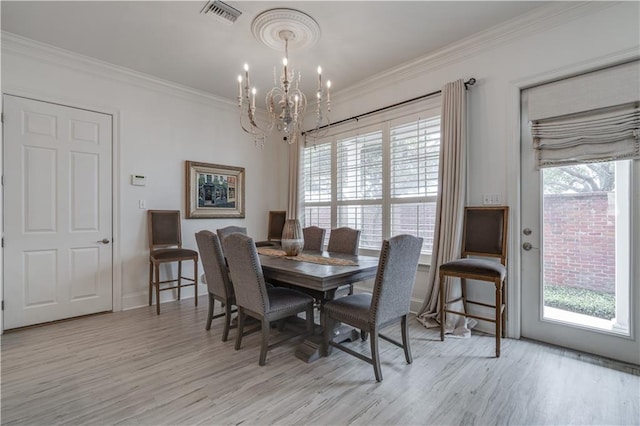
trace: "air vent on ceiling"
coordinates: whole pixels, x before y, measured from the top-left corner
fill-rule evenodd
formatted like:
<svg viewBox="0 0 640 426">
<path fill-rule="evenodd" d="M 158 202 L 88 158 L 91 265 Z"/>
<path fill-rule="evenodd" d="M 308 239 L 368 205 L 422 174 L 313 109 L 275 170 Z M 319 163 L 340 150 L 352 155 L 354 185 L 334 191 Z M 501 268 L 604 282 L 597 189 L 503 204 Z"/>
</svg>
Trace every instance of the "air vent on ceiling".
<svg viewBox="0 0 640 426">
<path fill-rule="evenodd" d="M 211 13 L 220 18 L 224 22 L 229 24 L 233 24 L 242 13 L 238 10 L 218 0 L 209 0 L 203 8 L 200 13 L 205 13 L 203 14 Z"/>
</svg>

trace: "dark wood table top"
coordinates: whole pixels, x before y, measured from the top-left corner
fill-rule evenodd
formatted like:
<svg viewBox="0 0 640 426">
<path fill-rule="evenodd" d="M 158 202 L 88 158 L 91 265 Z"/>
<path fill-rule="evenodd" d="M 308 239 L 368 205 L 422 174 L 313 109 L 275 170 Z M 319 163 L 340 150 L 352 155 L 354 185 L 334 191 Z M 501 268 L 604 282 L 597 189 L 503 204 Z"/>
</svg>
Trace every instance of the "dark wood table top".
<svg viewBox="0 0 640 426">
<path fill-rule="evenodd" d="M 305 251 L 304 254 L 351 260 L 357 263 L 357 266 L 337 265 L 328 265 L 295 260 L 265 255 L 260 255 L 263 273 L 267 281 L 275 281 L 301 287 L 320 292 L 330 292 L 344 285 L 369 279 L 374 278 L 376 274 L 379 259 L 376 257 L 351 255 L 322 252 Z"/>
</svg>

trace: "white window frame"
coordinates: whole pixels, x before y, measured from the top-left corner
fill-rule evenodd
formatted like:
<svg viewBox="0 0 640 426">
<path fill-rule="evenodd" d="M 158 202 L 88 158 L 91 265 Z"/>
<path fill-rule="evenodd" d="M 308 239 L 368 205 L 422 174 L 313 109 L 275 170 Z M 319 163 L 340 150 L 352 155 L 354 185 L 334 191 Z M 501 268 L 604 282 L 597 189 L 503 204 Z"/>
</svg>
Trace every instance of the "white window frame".
<svg viewBox="0 0 640 426">
<path fill-rule="evenodd" d="M 318 139 L 307 138 L 305 142 L 305 149 L 320 145 L 331 144 L 331 201 L 321 201 L 307 202 L 304 198 L 304 166 L 305 162 L 304 153 L 301 157 L 301 218 L 306 227 L 305 209 L 311 207 L 329 207 L 331 216 L 330 228 L 327 232 L 326 244 L 328 242 L 330 229 L 338 227 L 338 207 L 345 205 L 382 205 L 382 240 L 390 238 L 391 226 L 391 206 L 395 204 L 403 204 L 437 202 L 437 195 L 395 198 L 391 198 L 390 183 L 391 162 L 390 155 L 390 129 L 398 125 L 430 119 L 441 116 L 440 103 L 440 96 L 435 96 L 415 104 L 411 104 L 364 118 L 330 128 L 329 133 Z M 337 201 L 337 140 L 342 140 L 370 133 L 375 131 L 382 131 L 382 156 L 383 190 L 381 199 L 349 200 Z M 364 255 L 377 256 L 380 250 L 371 248 L 361 248 L 360 253 Z M 431 263 L 431 253 L 423 252 L 419 263 L 427 265 Z"/>
</svg>

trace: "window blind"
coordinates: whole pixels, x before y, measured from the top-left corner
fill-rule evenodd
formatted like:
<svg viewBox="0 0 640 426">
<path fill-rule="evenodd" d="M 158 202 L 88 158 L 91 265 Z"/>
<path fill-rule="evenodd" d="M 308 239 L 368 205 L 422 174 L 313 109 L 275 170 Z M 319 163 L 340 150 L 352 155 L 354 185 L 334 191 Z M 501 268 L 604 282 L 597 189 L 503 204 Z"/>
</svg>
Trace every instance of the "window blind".
<svg viewBox="0 0 640 426">
<path fill-rule="evenodd" d="M 428 257 L 432 249 L 435 218 L 435 209 L 438 187 L 438 174 L 440 147 L 440 126 L 439 107 L 434 104 L 433 108 L 426 110 L 413 105 L 414 111 L 390 111 L 385 114 L 361 120 L 356 128 L 346 125 L 334 129 L 322 139 L 307 141 L 303 156 L 305 226 L 315 225 L 328 229 L 346 226 L 361 230 L 360 249 L 379 250 L 384 239 L 400 234 L 409 234 L 424 237 L 423 254 Z"/>
<path fill-rule="evenodd" d="M 338 201 L 351 200 L 382 199 L 382 132 L 375 132 L 337 141 L 337 197 Z"/>
<path fill-rule="evenodd" d="M 391 194 L 390 225 L 391 235 L 406 234 L 416 235 L 423 238 L 423 252 L 431 252 L 433 245 L 433 232 L 435 224 L 435 211 L 438 188 L 438 176 L 440 145 L 440 116 L 428 119 L 394 126 L 390 130 L 390 190 Z"/>
<path fill-rule="evenodd" d="M 396 198 L 423 196 L 437 196 L 438 184 L 438 172 L 440 145 L 440 117 L 429 120 L 423 120 L 394 127 L 390 129 L 391 141 L 390 151 L 391 161 L 391 197 Z"/>
<path fill-rule="evenodd" d="M 626 159 L 640 159 L 640 109 L 637 104 L 620 107 L 613 110 L 592 111 L 577 117 L 566 117 L 532 122 L 531 129 L 534 145 L 537 155 L 537 164 L 538 168 L 593 162 L 612 161 Z"/>
<path fill-rule="evenodd" d="M 323 144 L 317 145 L 304 149 L 303 154 L 304 197 L 305 202 L 331 202 L 331 144 Z"/>
<path fill-rule="evenodd" d="M 337 227 L 347 226 L 361 230 L 360 247 L 371 248 L 379 248 L 382 242 L 382 224 L 383 166 L 382 131 L 376 131 L 366 134 L 337 140 L 337 200 L 338 204 L 337 219 Z"/>
<path fill-rule="evenodd" d="M 612 161 L 621 159 L 640 158 L 640 60 L 532 88 L 527 90 L 528 102 L 527 106 L 536 158 L 536 167 L 539 168 L 590 162 Z"/>
</svg>

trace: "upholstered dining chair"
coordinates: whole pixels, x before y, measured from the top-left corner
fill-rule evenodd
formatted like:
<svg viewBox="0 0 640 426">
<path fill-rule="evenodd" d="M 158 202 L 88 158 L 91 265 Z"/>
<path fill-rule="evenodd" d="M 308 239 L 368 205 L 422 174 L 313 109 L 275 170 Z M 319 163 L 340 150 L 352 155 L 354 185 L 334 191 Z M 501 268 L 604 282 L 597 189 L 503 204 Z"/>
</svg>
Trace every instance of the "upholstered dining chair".
<svg viewBox="0 0 640 426">
<path fill-rule="evenodd" d="M 246 227 L 234 226 L 229 226 L 222 228 L 217 228 L 216 232 L 221 245 L 223 243 L 222 242 L 226 237 L 227 236 L 233 233 L 241 233 L 246 235 L 247 231 Z"/>
<path fill-rule="evenodd" d="M 318 251 L 322 251 L 324 246 L 324 242 L 326 231 L 325 229 L 315 226 L 310 226 L 302 229 L 303 233 L 304 241 L 304 245 L 303 250 Z"/>
<path fill-rule="evenodd" d="M 208 230 L 203 230 L 196 233 L 195 236 L 203 267 L 208 290 L 208 298 L 209 306 L 207 319 L 205 329 L 210 330 L 213 318 L 225 317 L 224 327 L 222 337 L 222 341 L 227 341 L 230 328 L 231 328 L 231 314 L 237 310 L 232 310 L 232 306 L 235 305 L 235 297 L 228 270 L 218 235 Z M 224 309 L 224 312 L 214 315 L 215 300 L 219 301 Z"/>
<path fill-rule="evenodd" d="M 194 286 L 194 301 L 196 307 L 198 302 L 197 293 L 198 267 L 198 251 L 182 248 L 180 210 L 148 210 L 147 214 L 149 249 L 149 306 L 152 306 L 153 292 L 155 287 L 156 301 L 156 313 L 160 314 L 160 291 L 177 289 L 177 299 L 180 300 L 182 287 Z M 178 262 L 177 279 L 160 280 L 160 264 Z M 182 276 L 182 261 L 193 261 L 194 269 L 193 279 Z M 161 286 L 170 283 L 178 283 L 175 285 Z M 189 284 L 183 284 L 181 280 L 186 280 Z"/>
<path fill-rule="evenodd" d="M 331 230 L 327 251 L 333 253 L 340 253 L 357 255 L 359 250 L 359 242 L 361 234 L 361 231 L 348 227 L 343 227 Z M 348 288 L 348 295 L 352 295 L 354 290 L 353 284 L 350 284 L 337 290 L 343 294 L 344 294 L 344 289 Z"/>
<path fill-rule="evenodd" d="M 286 211 L 269 211 L 268 218 L 267 240 L 260 241 L 256 241 L 255 244 L 258 248 L 259 247 L 279 246 L 281 242 L 283 230 L 285 224 L 286 218 Z"/>
<path fill-rule="evenodd" d="M 500 357 L 500 340 L 505 327 L 506 291 L 505 284 L 507 273 L 506 263 L 507 257 L 508 206 L 483 206 L 481 207 L 465 207 L 462 243 L 461 258 L 442 264 L 439 268 L 440 316 L 440 338 L 444 340 L 447 313 L 455 314 L 495 323 L 496 349 L 496 357 Z M 495 304 L 491 305 L 467 299 L 466 289 L 469 284 L 469 280 L 492 282 L 495 288 Z M 447 277 L 461 279 L 461 298 L 449 299 Z M 494 318 L 470 314 L 468 310 L 469 303 L 495 309 Z M 449 309 L 449 305 L 459 301 L 463 302 L 464 312 Z"/>
<path fill-rule="evenodd" d="M 356 255 L 358 254 L 359 242 L 361 234 L 360 230 L 353 229 L 349 227 L 342 227 L 331 230 L 327 250 L 328 252 L 349 254 Z"/>
<path fill-rule="evenodd" d="M 259 365 L 265 365 L 268 351 L 289 341 L 294 337 L 304 337 L 313 332 L 313 307 L 314 299 L 306 294 L 290 289 L 279 287 L 267 287 L 264 278 L 259 257 L 253 239 L 243 234 L 235 233 L 223 240 L 223 245 L 230 272 L 236 298 L 236 305 L 238 309 L 238 330 L 235 345 L 236 351 L 241 348 L 245 318 L 247 315 L 261 321 L 262 337 Z M 306 318 L 306 331 L 301 335 L 281 340 L 269 345 L 271 322 L 295 315 L 301 312 L 305 312 Z"/>
<path fill-rule="evenodd" d="M 329 355 L 332 346 L 371 364 L 372 364 L 377 382 L 383 381 L 378 346 L 378 336 L 404 349 L 405 359 L 408 364 L 412 363 L 412 358 L 409 340 L 407 318 L 409 314 L 411 296 L 423 239 L 409 235 L 399 235 L 383 241 L 373 293 L 361 293 L 339 298 L 324 304 L 323 311 L 323 347 L 324 355 Z M 348 324 L 370 334 L 371 358 L 366 356 L 332 340 L 331 325 L 335 321 Z M 383 328 L 397 321 L 401 322 L 402 343 L 379 333 Z"/>
</svg>

